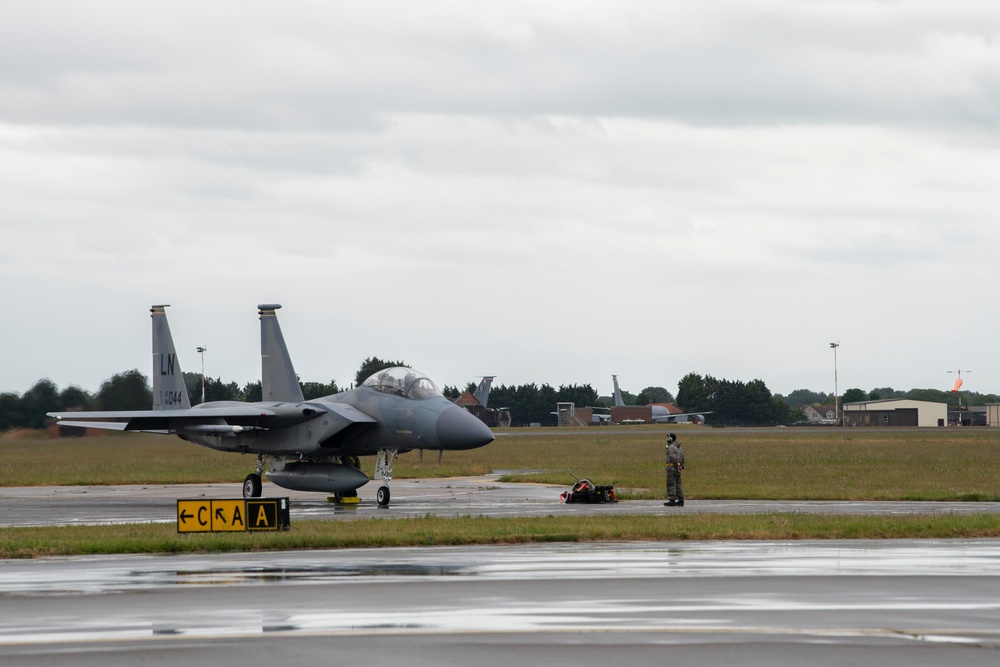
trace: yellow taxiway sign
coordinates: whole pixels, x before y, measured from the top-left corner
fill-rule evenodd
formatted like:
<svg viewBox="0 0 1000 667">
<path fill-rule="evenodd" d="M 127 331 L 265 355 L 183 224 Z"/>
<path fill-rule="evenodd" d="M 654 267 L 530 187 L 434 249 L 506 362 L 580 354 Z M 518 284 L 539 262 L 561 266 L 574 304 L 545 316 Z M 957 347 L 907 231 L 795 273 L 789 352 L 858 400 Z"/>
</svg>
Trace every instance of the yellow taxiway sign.
<svg viewBox="0 0 1000 667">
<path fill-rule="evenodd" d="M 183 499 L 177 501 L 177 530 L 181 533 L 195 532 L 268 531 L 286 530 L 289 525 L 289 504 L 287 498 L 261 499 Z"/>
</svg>

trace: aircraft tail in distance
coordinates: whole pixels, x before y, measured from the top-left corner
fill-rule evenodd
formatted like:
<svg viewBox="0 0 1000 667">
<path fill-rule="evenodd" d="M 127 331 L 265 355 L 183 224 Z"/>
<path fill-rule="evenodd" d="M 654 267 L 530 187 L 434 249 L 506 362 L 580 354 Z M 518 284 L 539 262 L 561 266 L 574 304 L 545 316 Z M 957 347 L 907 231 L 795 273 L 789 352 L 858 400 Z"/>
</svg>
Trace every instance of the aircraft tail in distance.
<svg viewBox="0 0 1000 667">
<path fill-rule="evenodd" d="M 624 406 L 625 404 L 622 398 L 617 378 L 617 375 L 613 375 L 614 395 L 615 406 L 618 407 Z"/>
<path fill-rule="evenodd" d="M 304 398 L 283 337 L 276 315 L 276 310 L 281 308 L 281 304 L 262 304 L 258 306 L 261 324 L 262 398 L 264 402 L 287 402 L 298 403 L 303 402 Z"/>
<path fill-rule="evenodd" d="M 153 402 L 152 408 L 156 410 L 187 409 L 191 407 L 190 402 L 165 312 L 165 305 L 153 305 L 150 310 L 152 321 L 152 368 Z"/>
<path fill-rule="evenodd" d="M 495 377 L 496 376 L 484 376 L 481 381 L 473 393 L 473 397 L 484 407 L 488 407 L 488 401 L 491 385 Z"/>
</svg>

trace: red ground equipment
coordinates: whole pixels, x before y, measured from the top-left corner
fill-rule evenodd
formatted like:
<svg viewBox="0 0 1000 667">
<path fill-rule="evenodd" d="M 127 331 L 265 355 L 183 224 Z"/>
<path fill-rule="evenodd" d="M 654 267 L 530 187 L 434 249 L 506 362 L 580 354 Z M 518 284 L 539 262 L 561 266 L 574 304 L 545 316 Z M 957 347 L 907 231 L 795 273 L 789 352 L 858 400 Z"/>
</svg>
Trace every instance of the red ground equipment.
<svg viewBox="0 0 1000 667">
<path fill-rule="evenodd" d="M 595 485 L 588 479 L 578 479 L 571 490 L 560 494 L 560 502 L 567 503 L 586 503 L 590 504 L 599 503 L 618 502 L 614 490 L 614 486 L 599 486 Z"/>
</svg>

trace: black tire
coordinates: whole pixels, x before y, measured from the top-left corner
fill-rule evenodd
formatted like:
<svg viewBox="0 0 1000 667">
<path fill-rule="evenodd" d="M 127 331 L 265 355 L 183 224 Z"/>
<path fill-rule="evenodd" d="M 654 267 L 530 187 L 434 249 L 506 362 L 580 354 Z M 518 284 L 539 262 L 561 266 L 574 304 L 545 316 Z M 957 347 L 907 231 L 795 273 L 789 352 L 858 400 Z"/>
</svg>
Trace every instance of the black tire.
<svg viewBox="0 0 1000 667">
<path fill-rule="evenodd" d="M 254 473 L 247 475 L 243 485 L 243 495 L 245 499 L 256 498 L 260 497 L 262 493 L 262 483 L 261 476 Z"/>
<path fill-rule="evenodd" d="M 390 500 L 390 488 L 385 485 L 379 487 L 376 498 L 378 505 L 384 507 L 388 505 Z"/>
</svg>

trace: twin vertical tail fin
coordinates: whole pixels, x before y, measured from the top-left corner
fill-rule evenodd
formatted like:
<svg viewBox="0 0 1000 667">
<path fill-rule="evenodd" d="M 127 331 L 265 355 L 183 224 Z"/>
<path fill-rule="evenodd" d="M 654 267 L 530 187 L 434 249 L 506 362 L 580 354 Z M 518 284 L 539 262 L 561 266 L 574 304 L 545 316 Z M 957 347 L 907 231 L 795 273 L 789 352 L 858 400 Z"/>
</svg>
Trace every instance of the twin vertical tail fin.
<svg viewBox="0 0 1000 667">
<path fill-rule="evenodd" d="M 472 396 L 484 407 L 488 407 L 488 399 L 492 382 L 495 376 L 485 376 L 479 384 Z"/>
<path fill-rule="evenodd" d="M 618 384 L 617 375 L 613 375 L 614 395 L 615 407 L 625 406 Z"/>
<path fill-rule="evenodd" d="M 272 402 L 303 402 L 304 398 L 285 343 L 276 315 L 276 310 L 281 308 L 281 304 L 262 304 L 258 306 L 261 324 L 262 394 L 263 401 Z"/>
<path fill-rule="evenodd" d="M 186 387 L 165 312 L 166 305 L 153 305 L 151 309 L 152 327 L 152 359 L 153 363 L 152 374 L 153 403 L 152 408 L 156 410 L 187 409 L 191 407 Z"/>
</svg>

